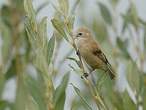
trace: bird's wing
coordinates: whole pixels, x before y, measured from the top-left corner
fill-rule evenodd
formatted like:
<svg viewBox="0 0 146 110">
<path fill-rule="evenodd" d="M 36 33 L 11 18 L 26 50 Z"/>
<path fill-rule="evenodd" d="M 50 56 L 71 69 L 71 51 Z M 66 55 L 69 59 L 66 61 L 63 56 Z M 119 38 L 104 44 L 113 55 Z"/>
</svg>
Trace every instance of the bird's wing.
<svg viewBox="0 0 146 110">
<path fill-rule="evenodd" d="M 109 64 L 110 66 L 110 64 L 107 59 L 105 55 L 100 49 L 96 48 L 93 52 L 93 54 L 99 58 L 101 59 L 99 60 L 102 60 L 105 64 Z"/>
<path fill-rule="evenodd" d="M 115 73 L 113 69 L 112 70 L 112 66 L 111 66 L 103 52 L 101 50 L 99 46 L 97 46 L 99 45 L 93 42 L 93 45 L 91 46 L 95 46 L 91 48 L 93 48 L 92 53 L 105 63 L 107 66 L 107 70 L 109 74 L 111 79 L 114 79 L 115 77 Z"/>
<path fill-rule="evenodd" d="M 92 53 L 100 59 L 106 64 L 109 64 L 110 66 L 110 64 L 107 59 L 103 52 L 101 50 L 99 46 L 96 42 L 92 42 Z"/>
</svg>

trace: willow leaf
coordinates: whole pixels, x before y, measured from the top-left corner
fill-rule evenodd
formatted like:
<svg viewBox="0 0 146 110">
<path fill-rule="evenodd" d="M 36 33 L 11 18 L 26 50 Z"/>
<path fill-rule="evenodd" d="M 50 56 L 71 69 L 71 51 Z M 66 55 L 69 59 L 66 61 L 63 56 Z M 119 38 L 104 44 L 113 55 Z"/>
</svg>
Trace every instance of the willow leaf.
<svg viewBox="0 0 146 110">
<path fill-rule="evenodd" d="M 107 24 L 108 23 L 110 26 L 112 23 L 112 18 L 111 14 L 109 10 L 103 3 L 99 2 L 98 4 L 100 9 L 101 15 Z"/>
<path fill-rule="evenodd" d="M 24 8 L 27 14 L 27 16 L 33 19 L 35 19 L 35 12 L 32 4 L 32 0 L 24 0 Z"/>
<path fill-rule="evenodd" d="M 68 41 L 68 39 L 66 34 L 64 30 L 64 26 L 63 22 L 62 22 L 59 20 L 54 18 L 54 19 L 51 20 L 52 23 L 55 29 Z"/>
<path fill-rule="evenodd" d="M 92 109 L 86 100 L 82 95 L 79 89 L 72 84 L 71 84 L 73 87 L 78 96 L 82 99 L 81 100 L 86 108 L 88 110 L 92 110 Z"/>
<path fill-rule="evenodd" d="M 47 17 L 44 17 L 40 23 L 39 26 L 39 32 L 40 36 L 39 34 L 40 38 L 39 36 L 40 40 L 41 41 L 43 42 L 41 42 L 43 47 L 46 47 L 47 43 Z"/>
<path fill-rule="evenodd" d="M 48 56 L 47 54 L 48 58 L 48 66 L 50 64 L 52 57 L 55 45 L 55 36 L 52 36 L 48 43 L 48 47 L 47 45 L 48 49 L 47 50 Z"/>
<path fill-rule="evenodd" d="M 65 99 L 66 97 L 66 93 L 65 93 L 69 79 L 70 74 L 68 73 L 66 74 L 65 74 L 60 84 L 56 89 L 54 93 L 54 100 L 55 106 L 55 110 L 64 110 Z"/>
</svg>

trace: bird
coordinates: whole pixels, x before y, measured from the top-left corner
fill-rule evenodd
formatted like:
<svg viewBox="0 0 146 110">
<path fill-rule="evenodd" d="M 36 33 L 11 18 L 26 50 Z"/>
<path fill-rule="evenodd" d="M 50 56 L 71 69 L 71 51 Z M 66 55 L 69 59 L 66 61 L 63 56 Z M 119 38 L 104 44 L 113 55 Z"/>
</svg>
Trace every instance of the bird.
<svg viewBox="0 0 146 110">
<path fill-rule="evenodd" d="M 92 72 L 97 69 L 103 70 L 103 71 L 109 75 L 110 79 L 115 79 L 115 73 L 111 65 L 105 55 L 102 51 L 100 46 L 98 42 L 94 39 L 93 35 L 89 29 L 85 27 L 81 27 L 79 28 L 73 33 L 73 37 L 75 42 L 75 44 L 77 47 L 77 54 L 81 56 L 88 65 L 88 66 L 92 68 L 92 69 L 91 73 Z M 88 73 L 84 73 L 84 76 L 87 77 L 88 75 Z"/>
</svg>

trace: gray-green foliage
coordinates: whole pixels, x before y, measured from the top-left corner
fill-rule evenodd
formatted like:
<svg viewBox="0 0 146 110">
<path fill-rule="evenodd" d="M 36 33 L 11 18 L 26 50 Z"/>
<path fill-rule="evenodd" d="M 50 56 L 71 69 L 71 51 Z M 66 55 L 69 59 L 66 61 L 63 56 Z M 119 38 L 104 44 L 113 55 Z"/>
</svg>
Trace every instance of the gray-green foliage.
<svg viewBox="0 0 146 110">
<path fill-rule="evenodd" d="M 35 10 L 32 4 L 32 0 L 14 0 L 7 5 L 3 5 L 0 11 L 0 37 L 2 40 L 2 46 L 0 46 L 0 110 L 5 110 L 7 107 L 11 110 L 64 110 L 65 106 L 66 98 L 68 91 L 67 89 L 68 85 L 72 87 L 71 91 L 75 94 L 70 105 L 72 110 L 84 109 L 91 110 L 95 108 L 91 105 L 95 104 L 99 109 L 104 110 L 138 110 L 138 106 L 142 106 L 144 110 L 146 109 L 146 76 L 143 70 L 143 64 L 146 59 L 145 52 L 146 54 L 146 22 L 139 17 L 135 4 L 131 1 L 127 11 L 123 14 L 118 14 L 123 23 L 121 27 L 120 26 L 121 31 L 120 35 L 116 33 L 116 28 L 118 24 L 114 23 L 116 19 L 113 13 L 120 0 L 112 0 L 108 1 L 110 8 L 101 1 L 96 4 L 100 12 L 101 19 L 96 17 L 89 23 L 81 17 L 81 21 L 85 21 L 83 25 L 89 25 L 95 35 L 97 40 L 103 44 L 103 48 L 107 53 L 111 55 L 112 63 L 116 65 L 118 61 L 126 66 L 126 78 L 129 85 L 134 94 L 135 101 L 130 97 L 128 91 L 119 92 L 114 89 L 114 82 L 109 79 L 102 71 L 97 71 L 98 74 L 94 75 L 98 78 L 94 82 L 91 80 L 81 80 L 83 83 L 79 85 L 85 85 L 84 88 L 78 88 L 73 84 L 69 84 L 72 69 L 80 74 L 76 74 L 80 77 L 81 72 L 79 69 L 81 66 L 81 62 L 75 57 L 70 56 L 72 52 L 72 50 L 61 60 L 59 67 L 55 67 L 55 62 L 58 54 L 62 54 L 63 53 L 58 53 L 61 43 L 64 43 L 62 39 L 65 39 L 68 43 L 74 47 L 71 35 L 77 15 L 76 9 L 83 11 L 82 7 L 80 0 L 75 0 L 74 4 L 71 6 L 69 0 L 58 0 L 58 5 L 52 3 L 54 2 L 46 2 L 36 9 Z M 48 37 L 47 32 L 47 24 L 48 20 L 46 16 L 39 21 L 37 19 L 38 13 L 49 4 L 54 8 L 55 12 L 51 21 L 54 28 L 53 35 Z M 16 79 L 16 99 L 12 102 L 2 99 L 5 85 L 11 79 Z M 60 69 L 67 59 L 71 62 L 75 61 L 76 66 L 70 64 L 69 67 L 72 67 L 66 73 L 57 87 L 55 89 L 54 85 L 55 80 L 60 78 L 57 76 L 62 76 Z M 141 35 L 143 36 L 143 44 L 144 50 L 140 49 L 140 46 L 130 41 L 134 39 L 132 35 L 136 35 L 137 42 Z M 138 66 L 137 61 L 132 56 L 128 48 L 131 44 L 134 48 L 134 49 L 138 54 L 138 61 L 140 62 L 140 66 Z M 116 44 L 114 44 L 110 41 L 109 27 L 114 32 Z M 32 71 L 27 71 L 30 66 L 36 71 L 36 77 L 33 76 Z M 128 38 L 123 38 L 127 32 Z M 143 35 L 139 33 L 139 30 L 143 31 Z M 130 31 L 132 27 L 135 31 Z M 115 65 L 115 69 L 119 68 Z"/>
<path fill-rule="evenodd" d="M 64 110 L 65 101 L 66 95 L 66 90 L 69 79 L 70 74 L 68 73 L 65 75 L 64 76 L 60 84 L 56 89 L 54 92 L 53 97 L 54 95 L 54 99 L 52 100 L 54 100 L 55 110 Z"/>
<path fill-rule="evenodd" d="M 83 98 L 82 94 L 79 89 L 72 84 L 73 87 L 78 96 L 80 97 L 82 102 L 83 102 L 83 104 L 85 107 L 85 109 L 89 110 L 93 110 L 92 109 L 86 100 L 85 98 L 84 100 L 84 96 Z"/>
</svg>

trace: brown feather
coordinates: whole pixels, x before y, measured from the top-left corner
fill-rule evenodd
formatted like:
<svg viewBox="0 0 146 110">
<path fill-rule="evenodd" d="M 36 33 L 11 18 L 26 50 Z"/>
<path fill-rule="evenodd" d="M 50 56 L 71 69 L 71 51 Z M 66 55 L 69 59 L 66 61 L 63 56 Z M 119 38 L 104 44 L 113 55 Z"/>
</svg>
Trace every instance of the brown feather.
<svg viewBox="0 0 146 110">
<path fill-rule="evenodd" d="M 107 71 L 111 79 L 114 79 L 115 78 L 115 74 L 111 66 L 111 65 L 104 54 L 101 50 L 97 48 L 97 50 L 93 51 L 93 54 L 97 56 L 99 58 L 106 64 L 108 68 L 107 67 L 106 73 Z"/>
<path fill-rule="evenodd" d="M 77 35 L 82 32 L 82 35 L 78 36 L 76 39 L 76 43 L 81 55 L 89 66 L 91 66 L 93 70 L 97 69 L 101 69 L 108 73 L 111 79 L 114 79 L 115 77 L 114 71 L 113 70 L 111 66 L 103 52 L 102 52 L 100 47 L 98 43 L 96 42 L 92 36 L 92 33 L 86 28 L 80 28 L 77 30 L 75 35 Z"/>
</svg>

